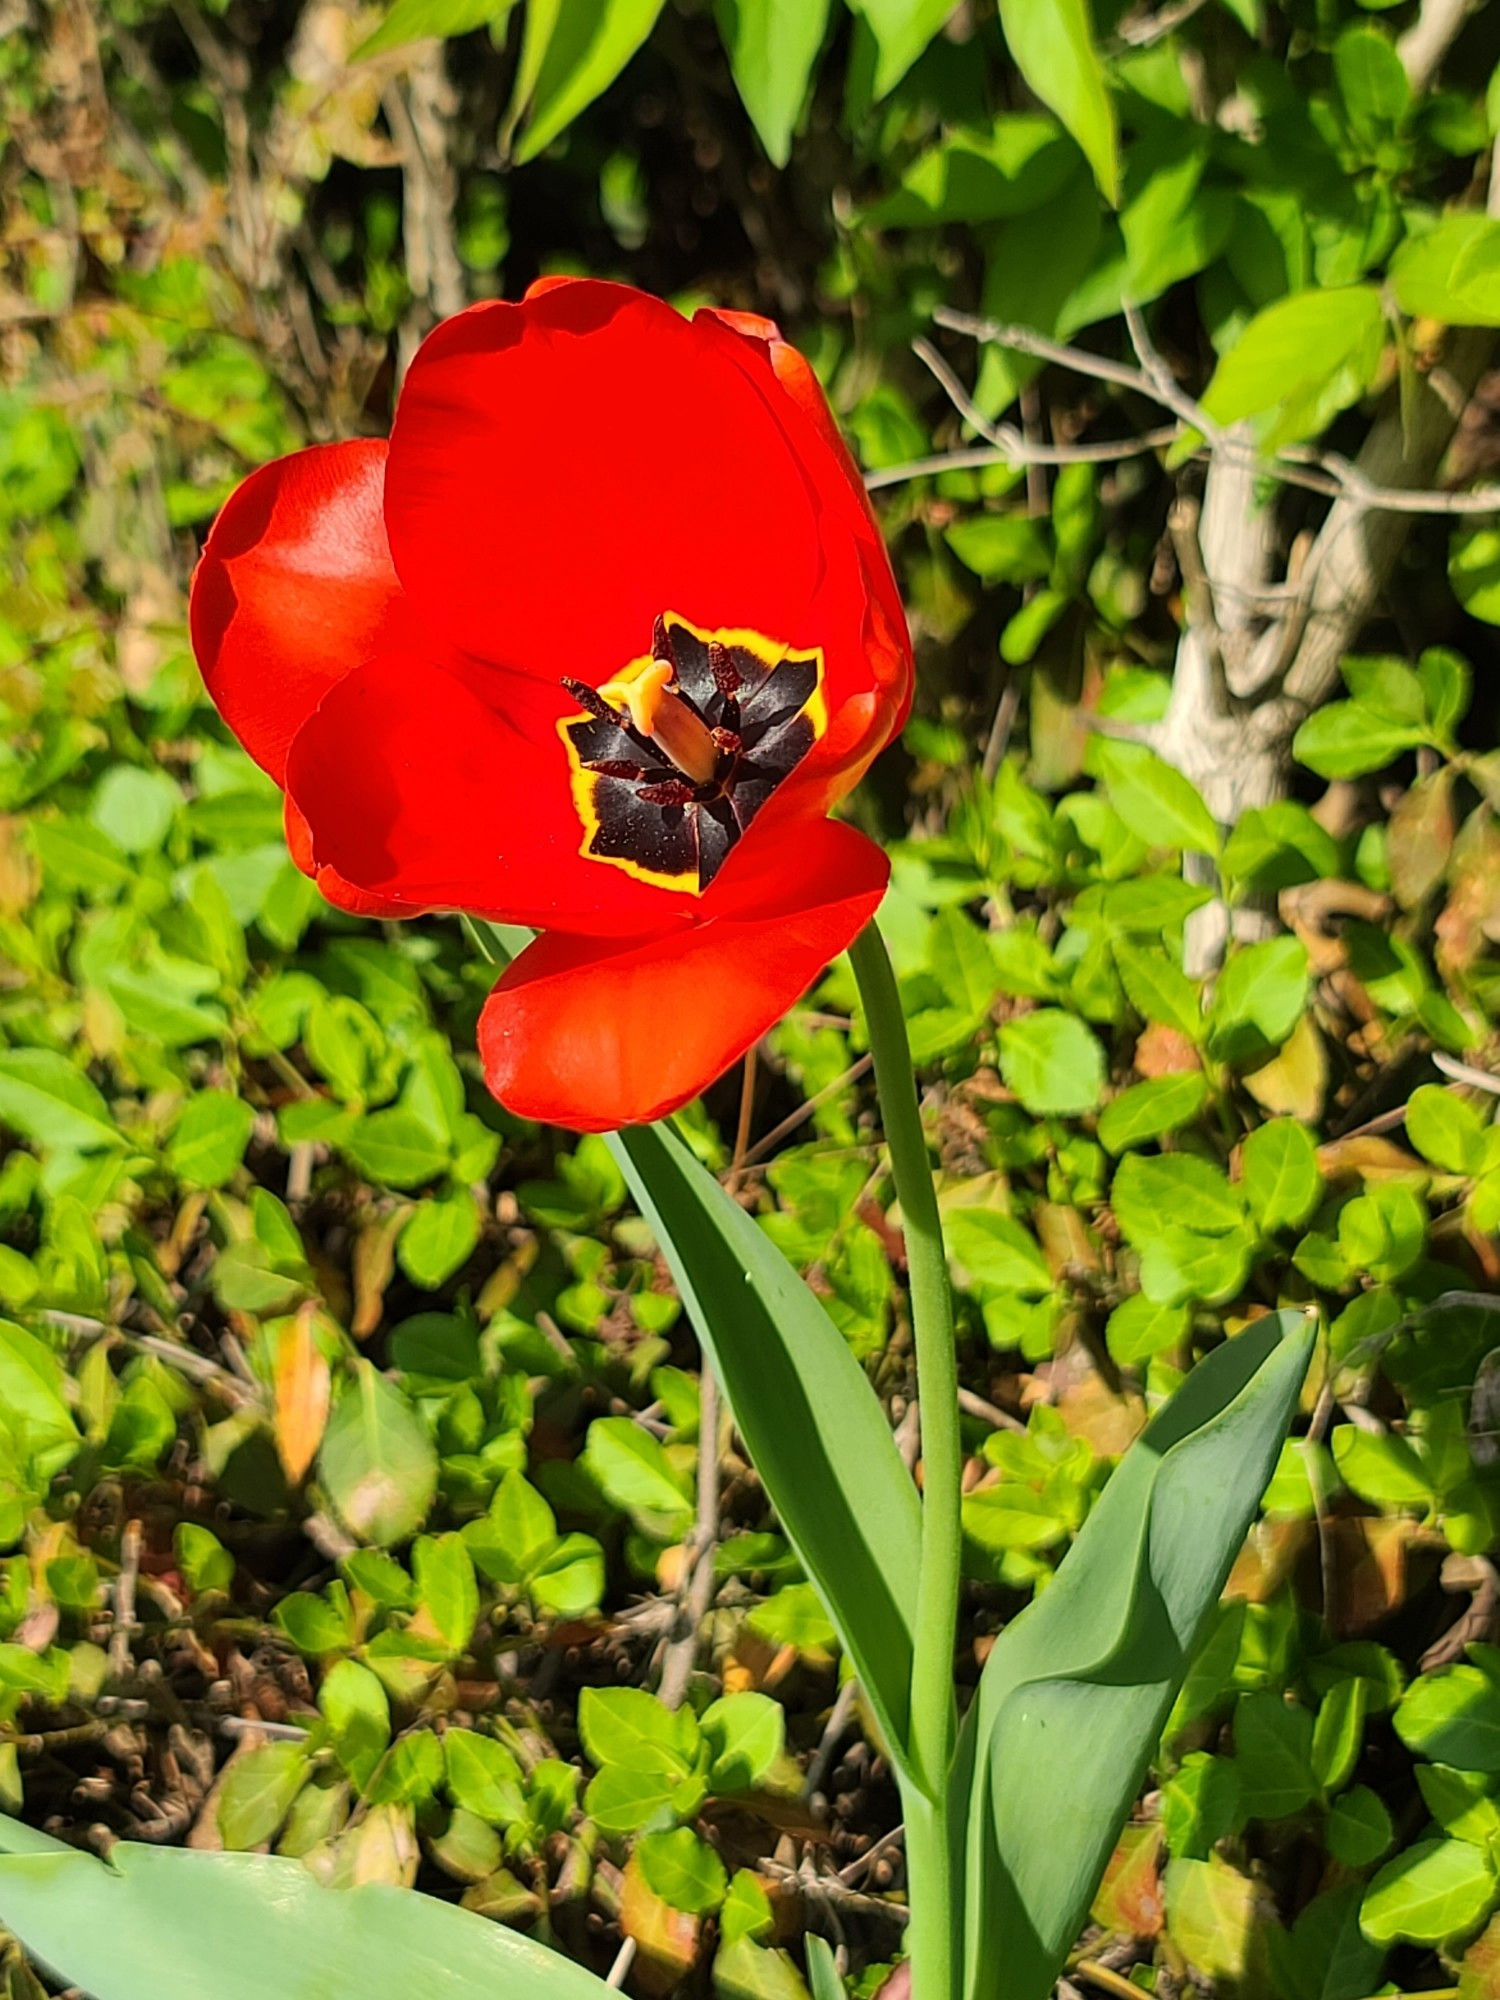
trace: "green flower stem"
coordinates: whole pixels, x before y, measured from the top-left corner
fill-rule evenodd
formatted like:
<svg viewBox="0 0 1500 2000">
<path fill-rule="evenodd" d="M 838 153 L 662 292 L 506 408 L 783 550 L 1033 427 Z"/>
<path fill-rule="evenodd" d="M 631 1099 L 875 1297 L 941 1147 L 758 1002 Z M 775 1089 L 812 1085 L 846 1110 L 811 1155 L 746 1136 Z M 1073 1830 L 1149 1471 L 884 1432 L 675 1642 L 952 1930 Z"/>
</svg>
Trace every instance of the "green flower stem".
<svg viewBox="0 0 1500 2000">
<path fill-rule="evenodd" d="M 913 2000 L 955 2000 L 959 1990 L 961 1914 L 954 1864 L 953 1811 L 947 1788 L 957 1736 L 953 1665 L 960 1577 L 962 1456 L 951 1291 L 931 1166 L 920 1118 L 906 1025 L 893 971 L 881 936 L 872 921 L 849 949 L 863 1001 L 886 1140 L 905 1238 L 920 1408 L 923 1481 L 921 1557 L 911 1694 L 910 1749 L 915 1781 L 903 1785 L 910 1910 L 907 1945 L 912 1960 Z"/>
</svg>

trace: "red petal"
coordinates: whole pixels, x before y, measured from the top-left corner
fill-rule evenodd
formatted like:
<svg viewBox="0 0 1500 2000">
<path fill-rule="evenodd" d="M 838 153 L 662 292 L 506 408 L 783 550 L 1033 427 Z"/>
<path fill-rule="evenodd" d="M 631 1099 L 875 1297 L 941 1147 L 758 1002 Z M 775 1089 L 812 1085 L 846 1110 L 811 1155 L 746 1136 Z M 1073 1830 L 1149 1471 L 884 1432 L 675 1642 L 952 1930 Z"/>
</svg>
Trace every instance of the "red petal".
<svg viewBox="0 0 1500 2000">
<path fill-rule="evenodd" d="M 412 633 L 411 616 L 390 558 L 382 512 L 387 447 L 383 440 L 311 447 L 261 468 L 242 483 L 225 504 L 212 527 L 193 580 L 190 621 L 193 646 L 210 695 L 234 733 L 255 761 L 281 784 L 291 740 L 332 684 L 388 644 L 400 643 Z"/>
<path fill-rule="evenodd" d="M 705 309 L 694 319 L 766 398 L 793 451 L 816 487 L 823 518 L 824 570 L 799 643 L 821 644 L 825 652 L 830 709 L 874 691 L 887 714 L 875 730 L 878 748 L 900 730 L 910 706 L 914 675 L 912 653 L 902 603 L 881 532 L 858 469 L 839 430 L 816 375 L 802 354 L 782 339 L 772 323 L 753 315 Z M 830 530 L 829 516 L 840 521 L 850 534 L 851 552 L 844 556 Z M 832 762 L 833 742 L 824 745 L 819 763 Z M 871 732 L 862 728 L 857 735 L 864 746 Z"/>
<path fill-rule="evenodd" d="M 284 833 L 292 862 L 306 875 L 313 879 L 324 899 L 337 908 L 354 915 L 377 918 L 404 918 L 415 914 L 408 905 L 370 894 L 345 881 L 333 868 L 318 865 L 314 857 L 312 831 L 305 817 L 289 795 L 284 801 Z"/>
<path fill-rule="evenodd" d="M 520 723 L 486 704 L 463 682 L 419 656 L 389 652 L 335 685 L 297 737 L 288 762 L 287 787 L 310 826 L 315 863 L 363 892 L 408 910 L 457 907 L 500 920 L 607 935 L 634 934 L 692 921 L 694 899 L 633 878 L 621 869 L 580 855 L 583 832 L 571 795 L 567 759 L 555 728 L 535 721 L 538 689 L 521 682 Z M 559 687 L 552 706 L 558 716 L 574 706 Z M 491 673 L 490 681 L 501 696 L 508 676 Z"/>
<path fill-rule="evenodd" d="M 480 1019 L 479 1045 L 487 1083 L 497 1099 L 516 1114 L 581 1130 L 607 1130 L 664 1116 L 699 1093 L 773 1025 L 873 914 L 884 890 L 889 867 L 880 849 L 848 827 L 826 821 L 807 831 L 797 850 L 799 906 L 764 920 L 721 919 L 655 939 L 610 945 L 555 932 L 528 946 L 495 987 Z"/>
<path fill-rule="evenodd" d="M 459 314 L 430 335 L 408 373 L 392 439 L 385 511 L 397 568 L 425 619 L 463 651 L 550 680 L 565 672 L 595 685 L 648 650 L 654 616 L 670 609 L 704 627 L 744 626 L 796 645 L 803 641 L 806 609 L 823 570 L 818 510 L 807 475 L 763 391 L 732 358 L 727 343 L 747 344 L 712 322 L 690 323 L 661 301 L 622 286 L 583 280 L 546 287 L 520 305 L 490 304 Z"/>
</svg>

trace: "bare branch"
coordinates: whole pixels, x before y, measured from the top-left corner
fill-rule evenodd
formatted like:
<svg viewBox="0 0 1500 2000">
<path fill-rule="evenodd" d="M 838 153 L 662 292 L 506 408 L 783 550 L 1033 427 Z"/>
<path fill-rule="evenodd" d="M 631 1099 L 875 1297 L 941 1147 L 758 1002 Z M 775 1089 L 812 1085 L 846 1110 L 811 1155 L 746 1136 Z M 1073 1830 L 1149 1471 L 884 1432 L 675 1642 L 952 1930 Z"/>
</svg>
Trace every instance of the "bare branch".
<svg viewBox="0 0 1500 2000">
<path fill-rule="evenodd" d="M 1412 514 L 1496 511 L 1500 494 L 1438 495 L 1421 492 L 1437 471 L 1456 429 L 1456 417 L 1428 383 L 1422 386 L 1408 425 L 1394 408 L 1376 420 L 1352 468 L 1334 460 L 1335 477 L 1342 471 L 1347 490 L 1330 510 L 1318 534 L 1308 563 L 1306 627 L 1284 681 L 1286 695 L 1308 709 L 1325 699 L 1337 682 L 1339 661 L 1371 614 L 1408 534 Z M 1445 364 L 1467 400 L 1491 358 L 1495 336 L 1490 329 L 1463 329 L 1452 332 Z M 1400 506 L 1390 506 L 1404 478 L 1412 486 Z M 1459 507 L 1458 501 L 1478 502 L 1479 506 Z"/>
<path fill-rule="evenodd" d="M 1206 0 L 1173 0 L 1173 4 L 1165 6 L 1155 14 L 1133 15 L 1121 23 L 1117 32 L 1120 42 L 1137 49 L 1149 47 L 1168 36 L 1200 10 Z"/>
<path fill-rule="evenodd" d="M 1480 0 L 1423 0 L 1417 19 L 1397 41 L 1397 51 L 1414 95 L 1425 91 L 1435 78 L 1444 58 L 1471 13 L 1477 10 Z"/>
<path fill-rule="evenodd" d="M 1146 439 L 1178 442 L 1187 431 L 1202 434 L 1209 451 L 1242 463 L 1256 475 L 1336 500 L 1344 508 L 1338 532 L 1365 513 L 1463 517 L 1500 514 L 1500 485 L 1463 493 L 1431 490 L 1396 479 L 1404 460 L 1366 446 L 1356 461 L 1304 447 L 1290 447 L 1262 457 L 1239 428 L 1221 429 L 1180 386 L 1152 349 L 1139 314 L 1127 308 L 1133 338 L 1144 343 L 1152 365 L 1135 368 L 1047 339 L 1027 329 L 943 310 L 933 315 L 939 323 L 980 340 L 1046 359 L 1089 378 L 1128 387 L 1173 412 L 1181 425 L 1134 441 L 1138 449 L 1147 448 Z M 1095 462 L 1134 455 L 1120 444 L 1101 446 L 1029 447 L 1019 433 L 1005 426 L 989 426 L 997 455 L 1018 466 L 1033 452 L 1037 463 Z M 1476 378 L 1456 351 L 1444 372 L 1456 391 L 1452 398 L 1438 396 L 1436 379 L 1429 377 L 1427 399 L 1446 413 L 1450 436 L 1456 412 L 1448 403 L 1466 401 Z M 950 458 L 915 461 L 911 467 L 887 468 L 866 478 L 870 489 L 951 466 L 993 462 L 992 458 L 953 454 Z M 951 372 L 943 362 L 939 378 L 947 389 Z M 1439 450 L 1426 466 L 1429 478 L 1442 456 Z M 1371 477 L 1372 468 L 1389 473 L 1390 477 Z"/>
<path fill-rule="evenodd" d="M 1179 434 L 1177 425 L 1146 432 L 1137 438 L 1066 446 L 1030 446 L 1019 433 L 1002 431 L 1000 444 L 965 448 L 866 473 L 864 481 L 867 490 L 874 491 L 918 477 L 1001 464 L 1011 466 L 1117 462 L 1164 449 Z"/>
<path fill-rule="evenodd" d="M 935 322 L 946 329 L 968 335 L 986 344 L 995 344 L 1059 365 L 1096 379 L 1111 381 L 1160 401 L 1148 376 L 1140 369 L 1053 340 L 1028 327 L 981 318 L 940 306 L 934 313 Z"/>
</svg>

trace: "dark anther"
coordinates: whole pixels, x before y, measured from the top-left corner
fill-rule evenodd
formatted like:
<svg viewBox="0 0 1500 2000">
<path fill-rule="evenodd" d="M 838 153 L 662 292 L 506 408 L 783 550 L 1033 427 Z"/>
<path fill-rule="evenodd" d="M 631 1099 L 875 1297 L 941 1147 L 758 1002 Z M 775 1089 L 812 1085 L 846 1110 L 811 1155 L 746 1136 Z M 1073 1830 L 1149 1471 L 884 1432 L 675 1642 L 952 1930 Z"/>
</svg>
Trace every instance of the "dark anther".
<svg viewBox="0 0 1500 2000">
<path fill-rule="evenodd" d="M 640 787 L 634 795 L 641 801 L 665 807 L 682 807 L 694 802 L 697 796 L 697 788 L 682 779 L 672 778 L 653 784 Z"/>
<path fill-rule="evenodd" d="M 728 648 L 718 641 L 710 641 L 707 648 L 709 666 L 717 691 L 726 701 L 736 695 L 742 685 L 742 677 L 732 658 Z"/>
<path fill-rule="evenodd" d="M 617 723 L 620 719 L 619 713 L 605 701 L 594 688 L 571 677 L 561 676 L 561 684 L 579 705 L 598 720 Z"/>
<path fill-rule="evenodd" d="M 723 727 L 715 727 L 710 732 L 714 744 L 721 756 L 738 756 L 743 748 L 742 740 L 737 731 Z"/>
<path fill-rule="evenodd" d="M 667 663 L 672 666 L 675 672 L 676 665 L 670 633 L 663 616 L 657 615 L 654 621 L 652 634 L 651 653 L 654 660 Z"/>
<path fill-rule="evenodd" d="M 634 761 L 618 759 L 605 759 L 585 762 L 584 769 L 603 777 L 633 781 L 644 777 L 644 768 Z"/>
</svg>

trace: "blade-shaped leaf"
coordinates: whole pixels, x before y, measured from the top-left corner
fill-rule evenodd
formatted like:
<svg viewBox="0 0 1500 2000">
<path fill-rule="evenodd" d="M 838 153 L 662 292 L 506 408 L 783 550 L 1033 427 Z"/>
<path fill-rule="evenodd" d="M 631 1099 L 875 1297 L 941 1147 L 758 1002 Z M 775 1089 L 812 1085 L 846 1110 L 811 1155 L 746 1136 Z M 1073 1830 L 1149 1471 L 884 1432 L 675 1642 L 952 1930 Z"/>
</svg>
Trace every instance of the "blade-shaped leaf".
<svg viewBox="0 0 1500 2000">
<path fill-rule="evenodd" d="M 827 29 L 829 0 L 718 0 L 716 13 L 735 84 L 769 156 L 778 167 L 787 165 L 792 140 L 807 94 L 809 81 Z"/>
<path fill-rule="evenodd" d="M 814 1582 L 852 1659 L 898 1763 L 904 1764 L 920 1538 L 920 1501 L 895 1445 L 880 1403 L 845 1339 L 782 1253 L 666 1127 L 631 1128 L 608 1139 L 643 1213 L 654 1229 L 718 1375 L 736 1423 L 797 1556 Z"/>
<path fill-rule="evenodd" d="M 1001 22 L 1010 51 L 1027 84 L 1061 120 L 1086 155 L 1100 191 L 1113 204 L 1118 200 L 1120 172 L 1116 120 L 1108 83 L 1095 43 L 1087 0 L 1000 0 Z"/>
<path fill-rule="evenodd" d="M 511 118 L 526 114 L 526 130 L 514 149 L 517 165 L 535 157 L 614 81 L 651 32 L 664 0 L 529 0 Z"/>
<path fill-rule="evenodd" d="M 1048 1590 L 1005 1630 L 991 1654 L 967 1723 L 956 1780 L 969 1792 L 966 1876 L 965 2000 L 1044 2000 L 1073 1944 L 1146 1765 L 1276 1460 L 1309 1359 L 1314 1332 L 1302 1314 L 1290 1310 L 1264 1318 L 1206 1358 L 1124 1458 Z"/>
<path fill-rule="evenodd" d="M 65 1849 L 8 1820 L 0 1820 L 0 1847 L 19 1850 L 0 1854 L 0 1920 L 52 1972 L 103 2000 L 198 2000 L 210 1988 L 218 2000 L 369 2000 L 370 1995 L 430 1991 L 436 1978 L 447 2000 L 605 2000 L 610 1990 L 584 1968 L 495 1923 L 427 1896 L 376 1884 L 345 1891 L 323 1888 L 299 1862 L 271 1856 L 211 1853 L 120 1842 L 106 1864 L 87 1852 Z"/>
</svg>

